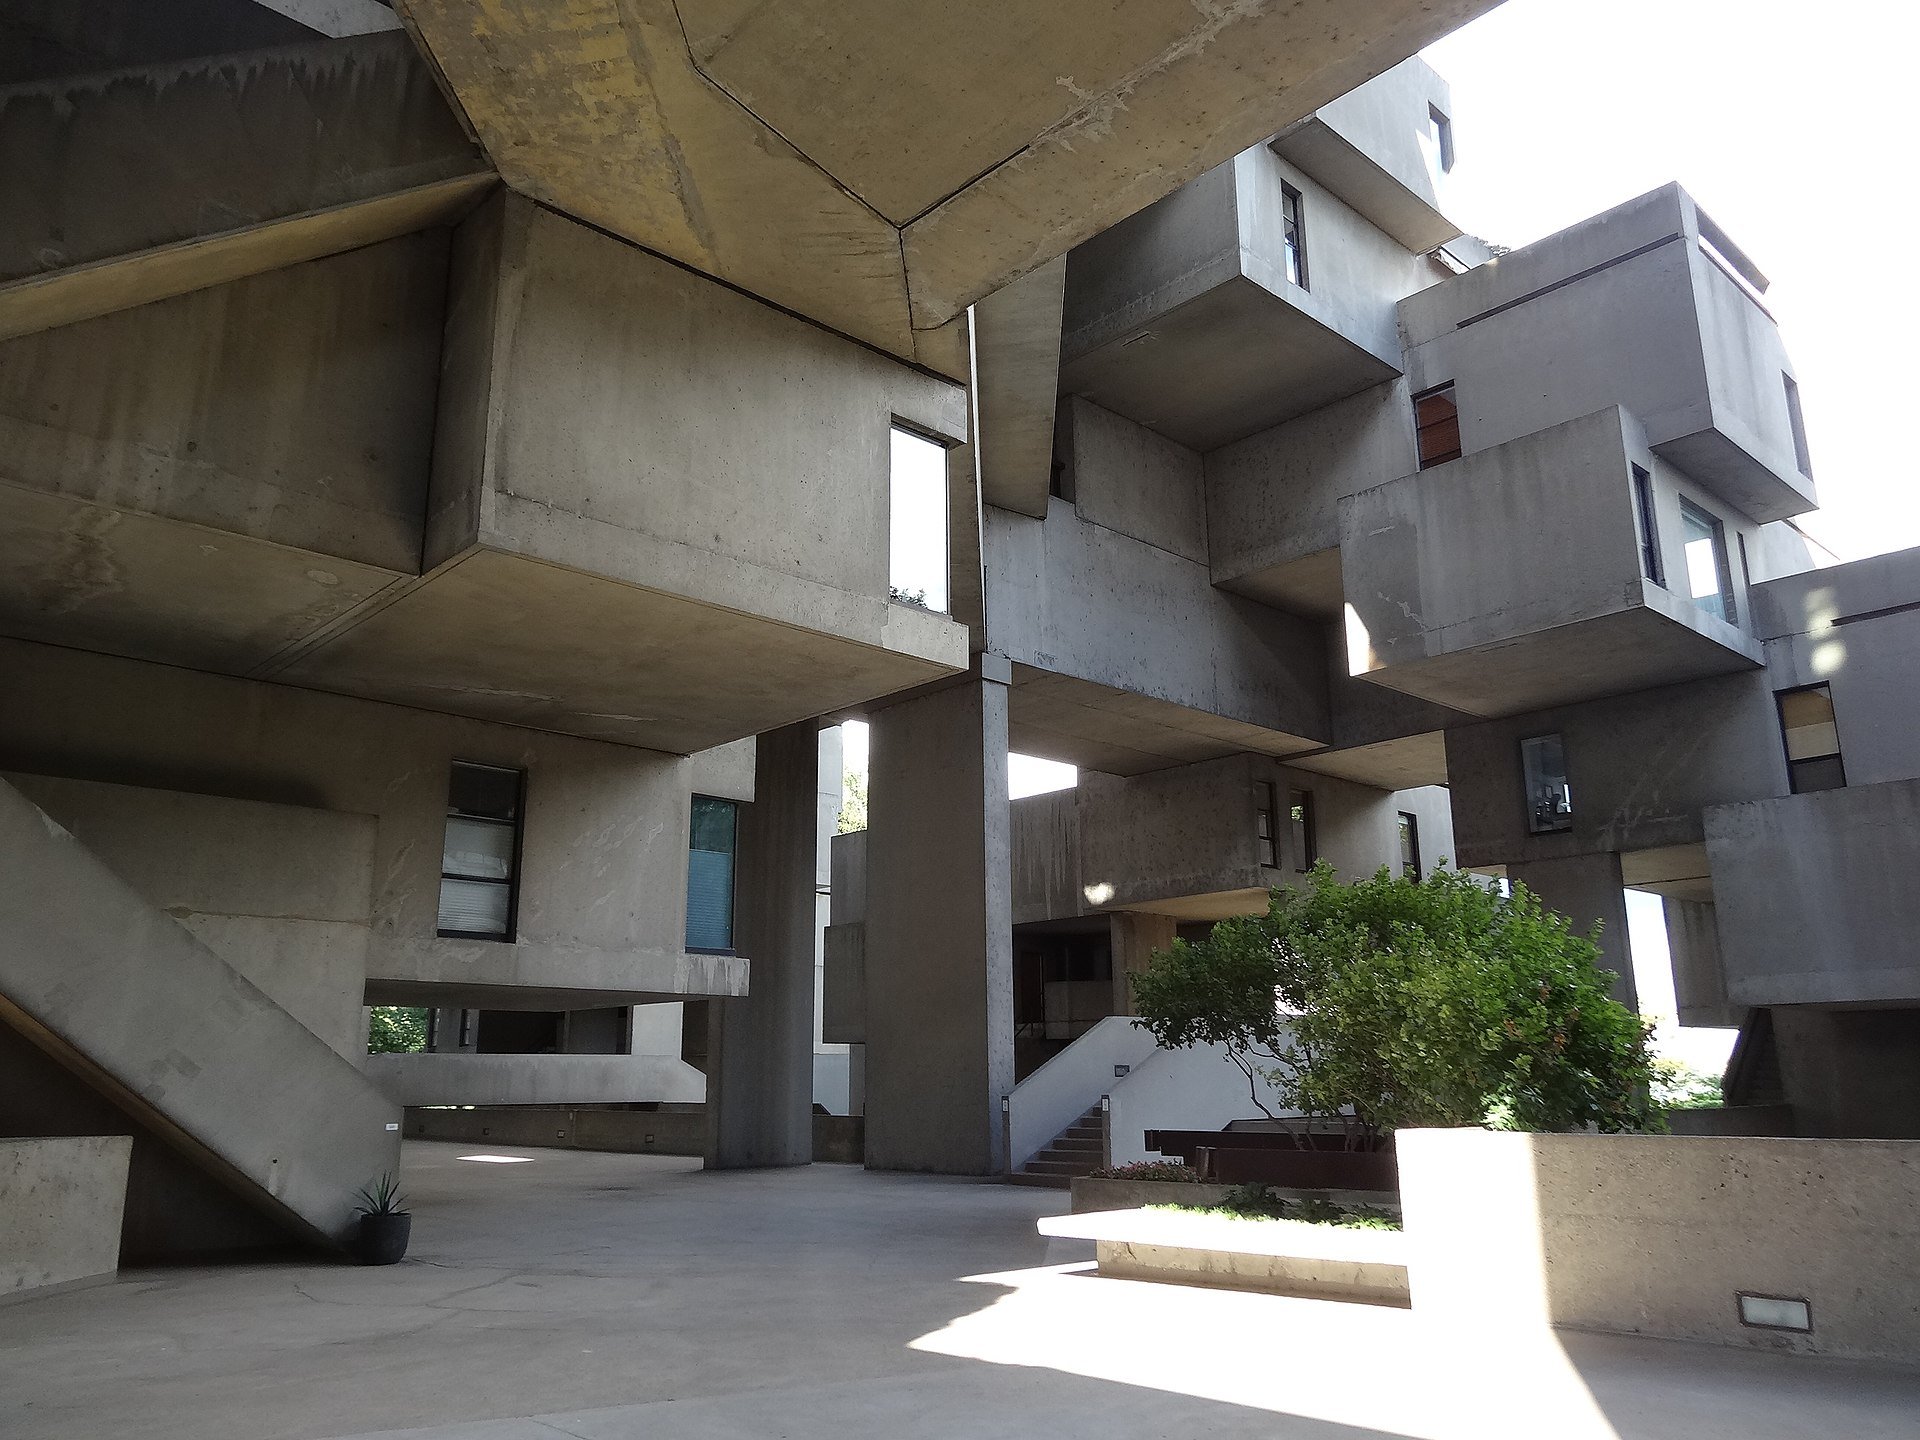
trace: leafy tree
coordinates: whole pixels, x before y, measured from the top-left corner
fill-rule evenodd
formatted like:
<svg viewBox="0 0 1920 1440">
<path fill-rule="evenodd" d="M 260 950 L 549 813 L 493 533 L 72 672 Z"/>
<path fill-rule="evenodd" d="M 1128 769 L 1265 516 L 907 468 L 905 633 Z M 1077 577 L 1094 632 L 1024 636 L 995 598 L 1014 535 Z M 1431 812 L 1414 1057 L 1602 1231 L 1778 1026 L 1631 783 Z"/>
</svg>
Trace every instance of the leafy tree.
<svg viewBox="0 0 1920 1440">
<path fill-rule="evenodd" d="M 374 1006 L 369 1008 L 368 1027 L 368 1054 L 411 1053 L 425 1051 L 427 1042 L 428 1010 L 420 1007 Z"/>
<path fill-rule="evenodd" d="M 842 834 L 866 829 L 868 824 L 867 780 L 865 776 L 851 770 L 843 770 L 843 802 L 837 818 L 837 831 Z"/>
<path fill-rule="evenodd" d="M 1438 869 L 1422 883 L 1381 870 L 1366 881 L 1342 885 L 1323 861 L 1303 889 L 1274 889 L 1266 914 L 1224 920 L 1202 942 L 1177 941 L 1133 981 L 1141 1021 L 1165 1047 L 1219 1043 L 1247 1077 L 1254 1102 L 1264 1110 L 1257 1081 L 1264 1076 L 1289 1109 L 1341 1120 L 1356 1145 L 1400 1126 L 1491 1126 L 1534 1131 L 1649 1129 L 1660 1124 L 1649 1102 L 1649 1027 L 1609 994 L 1614 975 L 1600 968 L 1598 946 L 1519 885 L 1509 898 L 1456 871 Z"/>
</svg>

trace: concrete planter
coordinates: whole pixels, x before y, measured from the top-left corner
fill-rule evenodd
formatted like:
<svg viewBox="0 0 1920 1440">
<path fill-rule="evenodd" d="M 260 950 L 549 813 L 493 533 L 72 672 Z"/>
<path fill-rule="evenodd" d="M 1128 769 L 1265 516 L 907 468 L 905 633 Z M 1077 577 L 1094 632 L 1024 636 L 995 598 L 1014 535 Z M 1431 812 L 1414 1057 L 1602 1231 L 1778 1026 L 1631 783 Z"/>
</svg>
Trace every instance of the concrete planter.
<svg viewBox="0 0 1920 1440">
<path fill-rule="evenodd" d="M 1077 1214 L 1089 1212 L 1136 1209 L 1159 1205 L 1208 1206 L 1221 1204 L 1233 1187 L 1222 1184 L 1175 1181 L 1160 1181 L 1075 1177 L 1071 1183 L 1071 1212 Z"/>
<path fill-rule="evenodd" d="M 1252 1220 L 1226 1216 L 1134 1209 L 1044 1218 L 1038 1224 L 1043 1235 L 1094 1240 L 1099 1274 L 1109 1277 L 1241 1289 L 1308 1298 L 1406 1307 L 1411 1302 L 1405 1237 L 1401 1232 L 1310 1224 L 1291 1220 Z"/>
</svg>

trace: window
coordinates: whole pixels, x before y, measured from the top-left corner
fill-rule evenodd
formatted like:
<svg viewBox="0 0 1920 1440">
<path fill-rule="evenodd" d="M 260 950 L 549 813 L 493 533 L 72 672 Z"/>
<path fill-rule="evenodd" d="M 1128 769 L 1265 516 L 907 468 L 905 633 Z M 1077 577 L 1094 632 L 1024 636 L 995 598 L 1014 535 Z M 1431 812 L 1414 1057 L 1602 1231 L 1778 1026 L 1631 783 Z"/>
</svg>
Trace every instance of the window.
<svg viewBox="0 0 1920 1440">
<path fill-rule="evenodd" d="M 1792 793 L 1799 794 L 1845 787 L 1846 783 L 1830 686 L 1824 683 L 1781 692 L 1776 695 Z"/>
<path fill-rule="evenodd" d="M 1453 135 L 1450 118 L 1436 106 L 1430 104 L 1427 138 L 1434 162 L 1442 173 L 1450 172 L 1455 162 Z"/>
<path fill-rule="evenodd" d="M 1309 871 L 1318 860 L 1314 821 L 1312 792 L 1302 790 L 1290 790 L 1288 794 L 1291 849 L 1295 869 L 1303 873 Z"/>
<path fill-rule="evenodd" d="M 437 934 L 448 937 L 512 941 L 515 933 L 524 777 L 521 771 L 455 761 L 451 770 L 444 837 Z"/>
<path fill-rule="evenodd" d="M 1664 585 L 1664 569 L 1660 552 L 1651 475 L 1642 467 L 1634 464 L 1632 472 L 1634 498 L 1643 574 L 1648 580 L 1658 585 Z"/>
<path fill-rule="evenodd" d="M 1556 733 L 1522 739 L 1521 746 L 1524 782 L 1527 800 L 1529 832 L 1536 834 L 1561 832 L 1572 829 L 1573 811 L 1562 736 Z"/>
<path fill-rule="evenodd" d="M 1397 822 L 1401 874 L 1417 883 L 1422 877 L 1417 816 L 1409 812 L 1399 812 Z"/>
<path fill-rule="evenodd" d="M 734 884 L 739 805 L 733 801 L 696 795 L 692 800 L 685 942 L 689 951 L 699 953 L 731 953 L 734 942 Z"/>
<path fill-rule="evenodd" d="M 1683 496 L 1680 501 L 1689 596 L 1703 609 L 1734 624 L 1737 615 L 1722 522 Z"/>
<path fill-rule="evenodd" d="M 1462 452 L 1461 437 L 1454 383 L 1450 381 L 1415 396 L 1413 401 L 1416 425 L 1419 469 L 1423 469 L 1459 458 Z"/>
<path fill-rule="evenodd" d="M 1281 186 L 1282 225 L 1285 271 L 1287 280 L 1302 289 L 1309 288 L 1306 250 L 1304 241 L 1303 202 L 1299 191 L 1283 182 Z"/>
<path fill-rule="evenodd" d="M 1797 466 L 1803 476 L 1812 479 L 1810 457 L 1798 385 L 1793 377 L 1783 372 L 1782 378 Z"/>
<path fill-rule="evenodd" d="M 891 600 L 942 614 L 949 610 L 947 456 L 943 445 L 897 425 L 891 431 L 889 583 Z"/>
<path fill-rule="evenodd" d="M 1256 845 L 1258 862 L 1262 867 L 1273 868 L 1278 867 L 1274 805 L 1275 787 L 1269 782 L 1256 782 L 1253 787 L 1256 810 Z"/>
</svg>

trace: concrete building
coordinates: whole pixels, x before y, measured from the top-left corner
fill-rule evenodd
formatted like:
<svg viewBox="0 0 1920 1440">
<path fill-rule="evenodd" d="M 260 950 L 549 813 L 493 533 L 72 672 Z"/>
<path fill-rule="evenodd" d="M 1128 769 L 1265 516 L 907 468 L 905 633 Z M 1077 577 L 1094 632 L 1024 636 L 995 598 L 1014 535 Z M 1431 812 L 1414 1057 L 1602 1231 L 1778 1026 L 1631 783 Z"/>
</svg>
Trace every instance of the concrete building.
<svg viewBox="0 0 1920 1440">
<path fill-rule="evenodd" d="M 695 1106 L 710 1166 L 805 1164 L 815 1106 L 863 1114 L 868 1166 L 990 1175 L 1024 1163 L 1010 1119 L 1020 1084 L 1128 1011 L 1127 977 L 1174 934 L 1250 908 L 1324 858 L 1345 874 L 1455 862 L 1519 877 L 1624 948 L 1623 883 L 1669 894 L 1690 1004 L 1744 1020 L 1751 1058 L 1820 1134 L 1867 1124 L 1797 1067 L 1888 1053 L 1920 966 L 1882 952 L 1905 895 L 1861 873 L 1863 824 L 1910 845 L 1913 768 L 1894 742 L 1847 753 L 1848 792 L 1814 796 L 1815 690 L 1829 685 L 1848 741 L 1902 694 L 1903 565 L 1810 578 L 1790 520 L 1814 503 L 1793 381 L 1749 261 L 1672 186 L 1497 259 L 1445 218 L 1451 99 L 1414 51 L 1491 0 L 1388 0 L 1330 26 L 1310 7 L 1209 8 L 1151 0 L 1098 29 L 1026 6 L 756 7 L 351 0 L 177 0 L 166 21 L 124 0 L 0 0 L 0 820 L 0 1135 L 131 1134 L 124 1253 L 140 1257 L 344 1235 L 355 1191 L 394 1166 L 407 1107 Z M 1837 947 L 1780 953 L 1766 847 L 1792 847 L 1821 893 L 1794 916 Z M 871 725 L 870 825 L 827 846 L 840 775 L 835 723 Z M 367 1056 L 366 1005 L 430 1010 L 425 1053 Z M 1008 802 L 1010 751 L 1078 765 L 1075 791 Z M 1892 1103 L 1872 1133 L 1913 1133 L 1920 1109 Z M 1101 1094 L 1056 1089 L 1068 1120 Z"/>
</svg>

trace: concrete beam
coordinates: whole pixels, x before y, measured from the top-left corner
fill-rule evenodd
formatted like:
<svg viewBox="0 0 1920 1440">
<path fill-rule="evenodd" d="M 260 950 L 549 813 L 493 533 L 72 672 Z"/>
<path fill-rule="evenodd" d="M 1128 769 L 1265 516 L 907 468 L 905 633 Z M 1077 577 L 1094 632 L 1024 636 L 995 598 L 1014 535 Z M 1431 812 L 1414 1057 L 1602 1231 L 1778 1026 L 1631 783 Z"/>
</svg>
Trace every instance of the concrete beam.
<svg viewBox="0 0 1920 1440">
<path fill-rule="evenodd" d="M 1044 520 L 1051 480 L 1056 402 L 1059 390 L 1062 308 L 1065 293 L 1066 259 L 1061 256 L 978 302 L 973 310 L 982 502 Z"/>
</svg>

